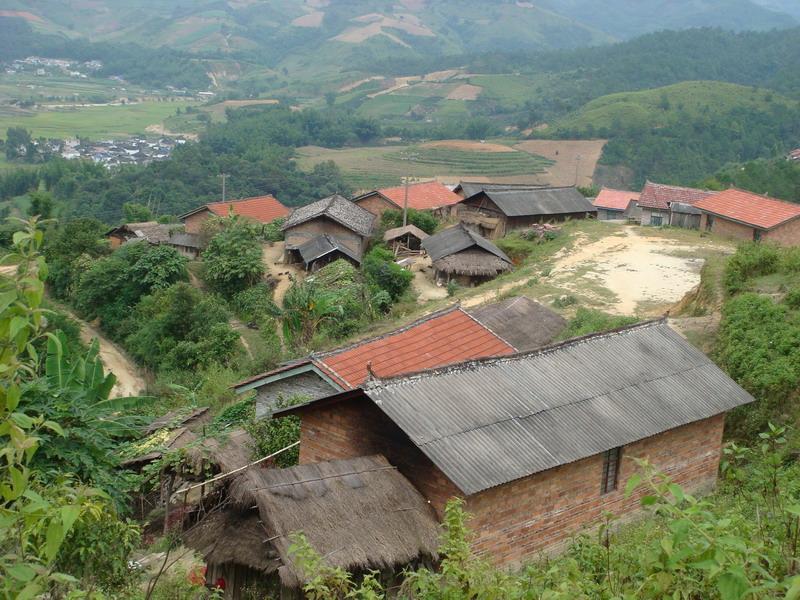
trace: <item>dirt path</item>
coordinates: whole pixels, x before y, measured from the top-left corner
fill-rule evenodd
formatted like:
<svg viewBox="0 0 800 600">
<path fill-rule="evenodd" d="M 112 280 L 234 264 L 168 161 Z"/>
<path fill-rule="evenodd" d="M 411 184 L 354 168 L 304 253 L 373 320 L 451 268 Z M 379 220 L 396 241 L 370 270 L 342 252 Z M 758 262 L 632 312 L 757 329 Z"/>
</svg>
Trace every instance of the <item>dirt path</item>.
<svg viewBox="0 0 800 600">
<path fill-rule="evenodd" d="M 592 289 L 604 288 L 616 297 L 604 308 L 610 312 L 623 315 L 642 314 L 652 315 L 662 314 L 665 309 L 679 301 L 700 282 L 700 271 L 705 261 L 697 256 L 698 246 L 683 244 L 660 237 L 647 235 L 641 228 L 626 226 L 597 241 L 587 244 L 576 243 L 573 248 L 556 261 L 552 274 L 556 285 L 592 295 Z"/>
<path fill-rule="evenodd" d="M 415 277 L 412 281 L 412 286 L 418 295 L 418 303 L 424 303 L 430 300 L 446 298 L 448 294 L 446 286 L 437 286 L 433 279 L 433 269 L 431 265 L 431 259 L 427 255 L 418 259 L 411 267 L 411 271 Z"/>
<path fill-rule="evenodd" d="M 146 387 L 146 381 L 141 371 L 127 355 L 115 344 L 109 340 L 97 329 L 88 323 L 77 318 L 69 312 L 70 317 L 80 324 L 82 341 L 87 345 L 91 343 L 93 339 L 98 339 L 99 355 L 106 370 L 114 374 L 117 380 L 110 395 L 116 398 L 140 395 Z"/>
<path fill-rule="evenodd" d="M 288 265 L 283 262 L 284 250 L 285 242 L 276 242 L 271 244 L 264 244 L 262 247 L 262 259 L 269 275 L 277 281 L 273 294 L 273 300 L 280 309 L 283 305 L 283 300 L 294 280 L 301 280 L 304 274 L 303 270 L 295 265 Z M 281 348 L 285 348 L 285 343 L 282 324 L 280 320 L 276 320 L 276 332 L 281 344 Z"/>
<path fill-rule="evenodd" d="M 64 306 L 59 305 L 58 309 L 66 314 L 80 325 L 80 335 L 82 342 L 88 346 L 94 338 L 98 340 L 100 358 L 106 371 L 113 373 L 116 377 L 116 382 L 110 396 L 116 398 L 140 395 L 146 387 L 146 379 L 143 373 L 127 355 L 115 344 L 109 340 L 95 327 L 79 318 Z M 16 265 L 0 266 L 0 275 L 11 275 L 16 272 Z"/>
</svg>

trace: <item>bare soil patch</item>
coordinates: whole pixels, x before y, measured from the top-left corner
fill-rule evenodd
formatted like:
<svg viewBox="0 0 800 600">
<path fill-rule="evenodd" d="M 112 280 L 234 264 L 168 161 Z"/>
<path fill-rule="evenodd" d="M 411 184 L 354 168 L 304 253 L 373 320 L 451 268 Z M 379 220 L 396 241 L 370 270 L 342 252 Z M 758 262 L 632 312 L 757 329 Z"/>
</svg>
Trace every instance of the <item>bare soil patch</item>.
<svg viewBox="0 0 800 600">
<path fill-rule="evenodd" d="M 476 100 L 483 90 L 482 86 L 477 86 L 470 84 L 462 84 L 451 91 L 446 98 L 449 100 L 457 100 L 472 101 Z"/>
<path fill-rule="evenodd" d="M 345 93 L 355 89 L 363 84 L 367 83 L 371 81 L 376 81 L 385 79 L 385 76 L 373 76 L 371 77 L 365 78 L 343 86 L 338 89 L 339 93 Z"/>
<path fill-rule="evenodd" d="M 396 18 L 375 13 L 371 13 L 353 19 L 354 21 L 367 24 L 361 27 L 357 26 L 351 27 L 333 38 L 334 40 L 351 43 L 361 43 L 377 35 L 384 35 L 408 48 L 409 45 L 395 36 L 383 30 L 384 27 L 399 30 L 414 36 L 427 37 L 436 37 L 435 33 L 421 22 L 418 18 L 412 15 L 401 15 Z"/>
<path fill-rule="evenodd" d="M 265 267 L 270 276 L 278 282 L 274 290 L 273 300 L 277 306 L 282 306 L 283 299 L 286 293 L 292 284 L 292 277 L 296 280 L 302 279 L 303 275 L 303 271 L 296 265 L 288 265 L 283 263 L 284 247 L 284 242 L 276 242 L 272 244 L 264 244 L 262 248 L 262 259 Z"/>
<path fill-rule="evenodd" d="M 500 144 L 490 143 L 482 143 L 474 141 L 464 140 L 439 140 L 441 141 L 428 142 L 420 146 L 424 148 L 445 148 L 455 150 L 494 153 L 499 153 L 514 152 L 515 150 L 511 147 Z"/>
<path fill-rule="evenodd" d="M 412 287 L 417 292 L 419 303 L 446 298 L 448 294 L 447 289 L 443 286 L 437 286 L 434 280 L 434 271 L 432 266 L 430 257 L 426 255 L 417 259 L 411 267 L 411 271 L 414 276 L 412 283 Z"/>
<path fill-rule="evenodd" d="M 705 260 L 699 257 L 699 249 L 707 246 L 685 244 L 659 236 L 648 235 L 645 230 L 632 226 L 624 226 L 616 231 L 610 230 L 610 235 L 589 244 L 575 243 L 572 249 L 557 259 L 551 275 L 555 284 L 566 289 L 592 295 L 592 288 L 604 288 L 615 296 L 615 300 L 609 303 L 608 298 L 597 298 L 607 304 L 603 309 L 615 314 L 626 315 L 658 316 L 679 301 L 700 282 L 700 272 Z"/>
<path fill-rule="evenodd" d="M 34 14 L 26 11 L 6 10 L 0 10 L 0 17 L 12 17 L 21 18 L 27 21 L 41 22 L 44 20 L 39 16 Z"/>
<path fill-rule="evenodd" d="M 321 27 L 324 17 L 324 13 L 320 11 L 315 11 L 302 16 L 298 17 L 292 21 L 292 25 L 300 27 L 316 28 Z"/>
<path fill-rule="evenodd" d="M 594 172 L 607 140 L 528 140 L 518 144 L 513 148 L 523 151 L 542 156 L 555 161 L 545 172 L 544 178 L 550 185 L 559 186 L 567 186 L 571 185 L 588 186 L 592 184 Z"/>
<path fill-rule="evenodd" d="M 456 76 L 460 71 L 456 69 L 451 69 L 449 70 L 445 70 L 437 71 L 426 74 L 423 78 L 424 81 L 433 82 L 440 82 L 445 81 L 452 78 Z"/>
<path fill-rule="evenodd" d="M 279 100 L 275 99 L 254 99 L 250 100 L 227 100 L 217 104 L 216 106 L 235 108 L 256 105 L 275 105 L 279 104 Z"/>
</svg>

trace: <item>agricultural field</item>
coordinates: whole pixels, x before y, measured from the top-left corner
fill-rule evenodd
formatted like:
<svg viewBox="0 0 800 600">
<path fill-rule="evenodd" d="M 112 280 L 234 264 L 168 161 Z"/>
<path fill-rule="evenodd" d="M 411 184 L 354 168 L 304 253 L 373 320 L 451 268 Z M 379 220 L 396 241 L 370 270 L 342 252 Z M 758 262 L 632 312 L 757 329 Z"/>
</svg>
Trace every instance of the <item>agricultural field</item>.
<svg viewBox="0 0 800 600">
<path fill-rule="evenodd" d="M 317 147 L 306 147 L 298 149 L 298 163 L 301 168 L 308 169 L 321 162 L 332 160 L 338 164 L 351 184 L 359 190 L 398 184 L 404 176 L 420 178 L 438 178 L 452 183 L 466 177 L 480 177 L 501 180 L 540 182 L 540 176 L 552 165 L 552 161 L 528 152 L 516 150 L 506 144 L 484 144 L 468 141 L 450 140 L 411 146 L 386 146 L 335 150 Z"/>
<path fill-rule="evenodd" d="M 0 105 L 0 137 L 4 137 L 7 127 L 20 126 L 32 131 L 33 136 L 62 139 L 79 136 L 95 139 L 117 138 L 145 132 L 149 126 L 161 125 L 164 120 L 176 114 L 177 107 L 193 106 L 194 102 L 177 100 L 168 102 L 150 101 L 120 105 L 86 106 L 31 110 L 26 110 Z"/>
<path fill-rule="evenodd" d="M 14 100 L 23 101 L 33 101 L 39 103 L 61 103 L 65 102 L 92 103 L 115 101 L 122 97 L 138 97 L 146 92 L 141 88 L 105 78 L 91 78 L 85 79 L 51 74 L 43 77 L 27 73 L 8 74 L 3 72 L 0 76 L 0 104 L 7 104 Z"/>
</svg>

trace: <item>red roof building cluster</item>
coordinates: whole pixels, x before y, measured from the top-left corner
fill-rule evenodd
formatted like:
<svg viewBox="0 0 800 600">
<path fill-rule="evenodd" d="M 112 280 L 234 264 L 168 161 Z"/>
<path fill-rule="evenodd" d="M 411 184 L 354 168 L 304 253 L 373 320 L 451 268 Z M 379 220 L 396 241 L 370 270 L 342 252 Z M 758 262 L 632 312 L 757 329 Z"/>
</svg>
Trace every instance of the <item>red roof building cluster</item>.
<svg viewBox="0 0 800 600">
<path fill-rule="evenodd" d="M 461 197 L 456 194 L 446 186 L 436 181 L 426 182 L 408 185 L 408 207 L 418 210 L 430 210 L 453 205 L 461 201 Z M 377 190 L 377 191 L 400 207 L 403 208 L 406 191 L 406 186 L 399 186 Z"/>
<path fill-rule="evenodd" d="M 631 200 L 639 202 L 640 194 L 641 193 L 614 189 L 603 187 L 593 202 L 593 205 L 598 208 L 613 210 L 626 210 Z"/>
<path fill-rule="evenodd" d="M 211 203 L 204 206 L 209 210 L 220 217 L 227 217 L 232 209 L 233 214 L 258 221 L 264 223 L 269 223 L 279 218 L 287 217 L 291 211 L 270 194 L 264 196 L 254 197 L 245 199 Z"/>
<path fill-rule="evenodd" d="M 710 192 L 693 188 L 675 186 L 653 183 L 648 181 L 643 188 L 638 201 L 639 207 L 668 211 L 670 203 L 679 203 L 683 204 L 694 205 L 700 200 L 714 194 L 714 192 Z"/>
<path fill-rule="evenodd" d="M 695 207 L 701 210 L 723 218 L 739 222 L 763 230 L 768 230 L 776 227 L 787 221 L 800 217 L 800 205 L 763 196 L 734 188 L 711 195 L 695 203 Z"/>
</svg>

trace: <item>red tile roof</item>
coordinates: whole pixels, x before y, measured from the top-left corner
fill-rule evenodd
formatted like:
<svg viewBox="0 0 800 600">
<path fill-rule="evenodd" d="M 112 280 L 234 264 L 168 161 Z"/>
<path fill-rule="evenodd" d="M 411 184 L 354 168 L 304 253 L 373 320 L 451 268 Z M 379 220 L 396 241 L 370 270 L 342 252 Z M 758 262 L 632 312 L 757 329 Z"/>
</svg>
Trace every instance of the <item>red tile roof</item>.
<svg viewBox="0 0 800 600">
<path fill-rule="evenodd" d="M 346 389 L 358 387 L 368 378 L 367 364 L 371 362 L 371 368 L 376 377 L 383 378 L 438 367 L 476 358 L 507 355 L 516 352 L 514 348 L 459 308 L 443 312 L 381 337 L 363 341 L 347 348 L 316 356 L 313 362 Z"/>
<path fill-rule="evenodd" d="M 289 215 L 290 209 L 280 203 L 277 199 L 270 195 L 230 201 L 211 203 L 205 206 L 215 214 L 222 217 L 227 217 L 231 208 L 234 214 L 264 223 L 269 223 L 278 218 L 282 218 Z"/>
<path fill-rule="evenodd" d="M 603 187 L 593 202 L 595 207 L 616 210 L 626 210 L 631 200 L 638 201 L 641 193 L 613 189 Z"/>
<path fill-rule="evenodd" d="M 766 230 L 771 229 L 789 220 L 800 217 L 800 205 L 763 196 L 734 188 L 715 194 L 696 203 L 694 207 L 718 216 L 743 223 L 753 227 Z"/>
<path fill-rule="evenodd" d="M 446 186 L 436 181 L 413 184 L 408 187 L 408 207 L 420 210 L 434 209 L 455 204 L 463 199 L 453 192 Z M 391 200 L 400 207 L 404 206 L 405 186 L 399 186 L 377 190 L 377 191 Z"/>
<path fill-rule="evenodd" d="M 642 191 L 638 202 L 641 207 L 647 208 L 660 209 L 665 211 L 669 209 L 669 203 L 674 202 L 693 205 L 700 200 L 715 193 L 692 188 L 680 187 L 653 183 L 648 181 L 645 185 Z"/>
</svg>

